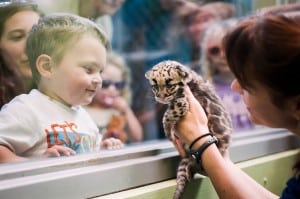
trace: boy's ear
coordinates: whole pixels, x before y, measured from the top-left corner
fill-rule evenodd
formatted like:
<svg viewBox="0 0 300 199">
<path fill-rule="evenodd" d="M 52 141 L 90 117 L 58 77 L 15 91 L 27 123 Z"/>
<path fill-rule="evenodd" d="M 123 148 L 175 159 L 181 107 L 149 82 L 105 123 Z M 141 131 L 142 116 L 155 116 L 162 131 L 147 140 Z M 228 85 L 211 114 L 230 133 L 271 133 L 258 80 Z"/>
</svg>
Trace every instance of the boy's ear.
<svg viewBox="0 0 300 199">
<path fill-rule="evenodd" d="M 39 56 L 36 61 L 36 65 L 38 72 L 39 70 L 40 75 L 44 77 L 48 77 L 51 76 L 52 72 L 52 59 L 49 55 L 45 54 L 43 54 Z"/>
</svg>

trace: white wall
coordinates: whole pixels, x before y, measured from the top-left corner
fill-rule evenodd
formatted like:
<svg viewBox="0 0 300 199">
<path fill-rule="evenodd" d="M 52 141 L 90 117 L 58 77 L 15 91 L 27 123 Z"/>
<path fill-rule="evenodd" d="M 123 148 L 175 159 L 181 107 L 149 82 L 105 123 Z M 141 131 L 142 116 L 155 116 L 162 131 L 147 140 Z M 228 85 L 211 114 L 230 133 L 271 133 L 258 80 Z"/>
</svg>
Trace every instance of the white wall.
<svg viewBox="0 0 300 199">
<path fill-rule="evenodd" d="M 64 12 L 77 13 L 78 11 L 78 0 L 35 0 L 37 3 L 40 9 L 46 14 L 54 12 Z"/>
</svg>

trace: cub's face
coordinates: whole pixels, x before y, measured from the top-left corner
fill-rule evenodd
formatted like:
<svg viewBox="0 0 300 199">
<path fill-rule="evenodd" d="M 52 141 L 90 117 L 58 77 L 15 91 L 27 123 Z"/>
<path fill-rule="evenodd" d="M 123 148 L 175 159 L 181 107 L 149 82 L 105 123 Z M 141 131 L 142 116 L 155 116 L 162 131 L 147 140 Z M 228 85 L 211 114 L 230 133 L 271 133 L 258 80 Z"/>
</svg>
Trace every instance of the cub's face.
<svg viewBox="0 0 300 199">
<path fill-rule="evenodd" d="M 179 63 L 174 61 L 163 61 L 154 66 L 153 68 L 146 72 L 145 77 L 148 79 L 155 97 L 156 101 L 161 102 L 159 103 L 167 104 L 174 99 L 177 95 L 176 95 L 179 88 L 183 88 L 186 83 L 188 82 L 189 78 L 189 74 L 185 67 Z"/>
</svg>

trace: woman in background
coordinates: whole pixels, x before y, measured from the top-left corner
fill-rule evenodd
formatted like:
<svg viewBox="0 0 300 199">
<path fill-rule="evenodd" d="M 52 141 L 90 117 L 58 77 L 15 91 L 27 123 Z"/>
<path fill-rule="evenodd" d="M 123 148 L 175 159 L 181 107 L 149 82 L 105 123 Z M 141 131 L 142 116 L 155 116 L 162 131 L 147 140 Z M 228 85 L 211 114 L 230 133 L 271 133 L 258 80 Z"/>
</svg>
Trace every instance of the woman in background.
<svg viewBox="0 0 300 199">
<path fill-rule="evenodd" d="M 226 33 L 237 24 L 237 18 L 232 19 L 211 23 L 213 24 L 209 25 L 203 36 L 201 55 L 201 64 L 203 71 L 203 76 L 207 79 L 213 84 L 225 107 L 228 111 L 230 115 L 232 120 L 232 124 L 234 131 L 248 129 L 253 127 L 253 125 L 249 119 L 247 110 L 242 98 L 238 93 L 234 92 L 231 88 L 231 84 L 235 77 L 233 73 L 231 72 L 226 60 L 224 51 L 222 47 L 222 40 Z"/>
<path fill-rule="evenodd" d="M 25 43 L 28 36 L 28 33 L 33 25 L 37 23 L 41 14 L 35 4 L 29 2 L 19 1 L 0 2 L 0 108 L 12 99 L 19 94 L 28 92 L 33 86 L 31 79 L 32 78 L 31 71 L 25 51 Z"/>
</svg>

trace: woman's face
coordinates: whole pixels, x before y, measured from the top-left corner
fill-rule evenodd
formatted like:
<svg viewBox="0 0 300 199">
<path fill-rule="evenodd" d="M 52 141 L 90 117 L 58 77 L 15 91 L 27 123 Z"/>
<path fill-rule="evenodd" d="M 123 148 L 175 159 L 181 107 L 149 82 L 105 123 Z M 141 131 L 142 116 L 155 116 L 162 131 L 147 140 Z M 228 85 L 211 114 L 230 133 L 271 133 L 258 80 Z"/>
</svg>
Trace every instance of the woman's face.
<svg viewBox="0 0 300 199">
<path fill-rule="evenodd" d="M 10 67 L 14 67 L 22 78 L 27 79 L 31 79 L 31 70 L 29 64 L 28 59 L 25 53 L 25 48 L 26 40 L 28 36 L 28 32 L 29 32 L 32 26 L 38 22 L 39 16 L 36 12 L 27 10 L 29 11 L 21 11 L 16 13 L 6 20 L 1 38 L 0 39 L 0 53 L 2 54 L 5 64 Z"/>
<path fill-rule="evenodd" d="M 249 117 L 254 124 L 263 125 L 274 128 L 282 128 L 293 129 L 295 126 L 295 116 L 294 118 L 295 109 L 293 109 L 291 105 L 284 108 L 279 108 L 272 103 L 270 95 L 268 90 L 259 83 L 253 84 L 254 86 L 253 90 L 250 92 L 242 88 L 236 78 L 232 83 L 231 87 L 233 91 L 237 92 L 241 95 L 249 113 Z"/>
</svg>

